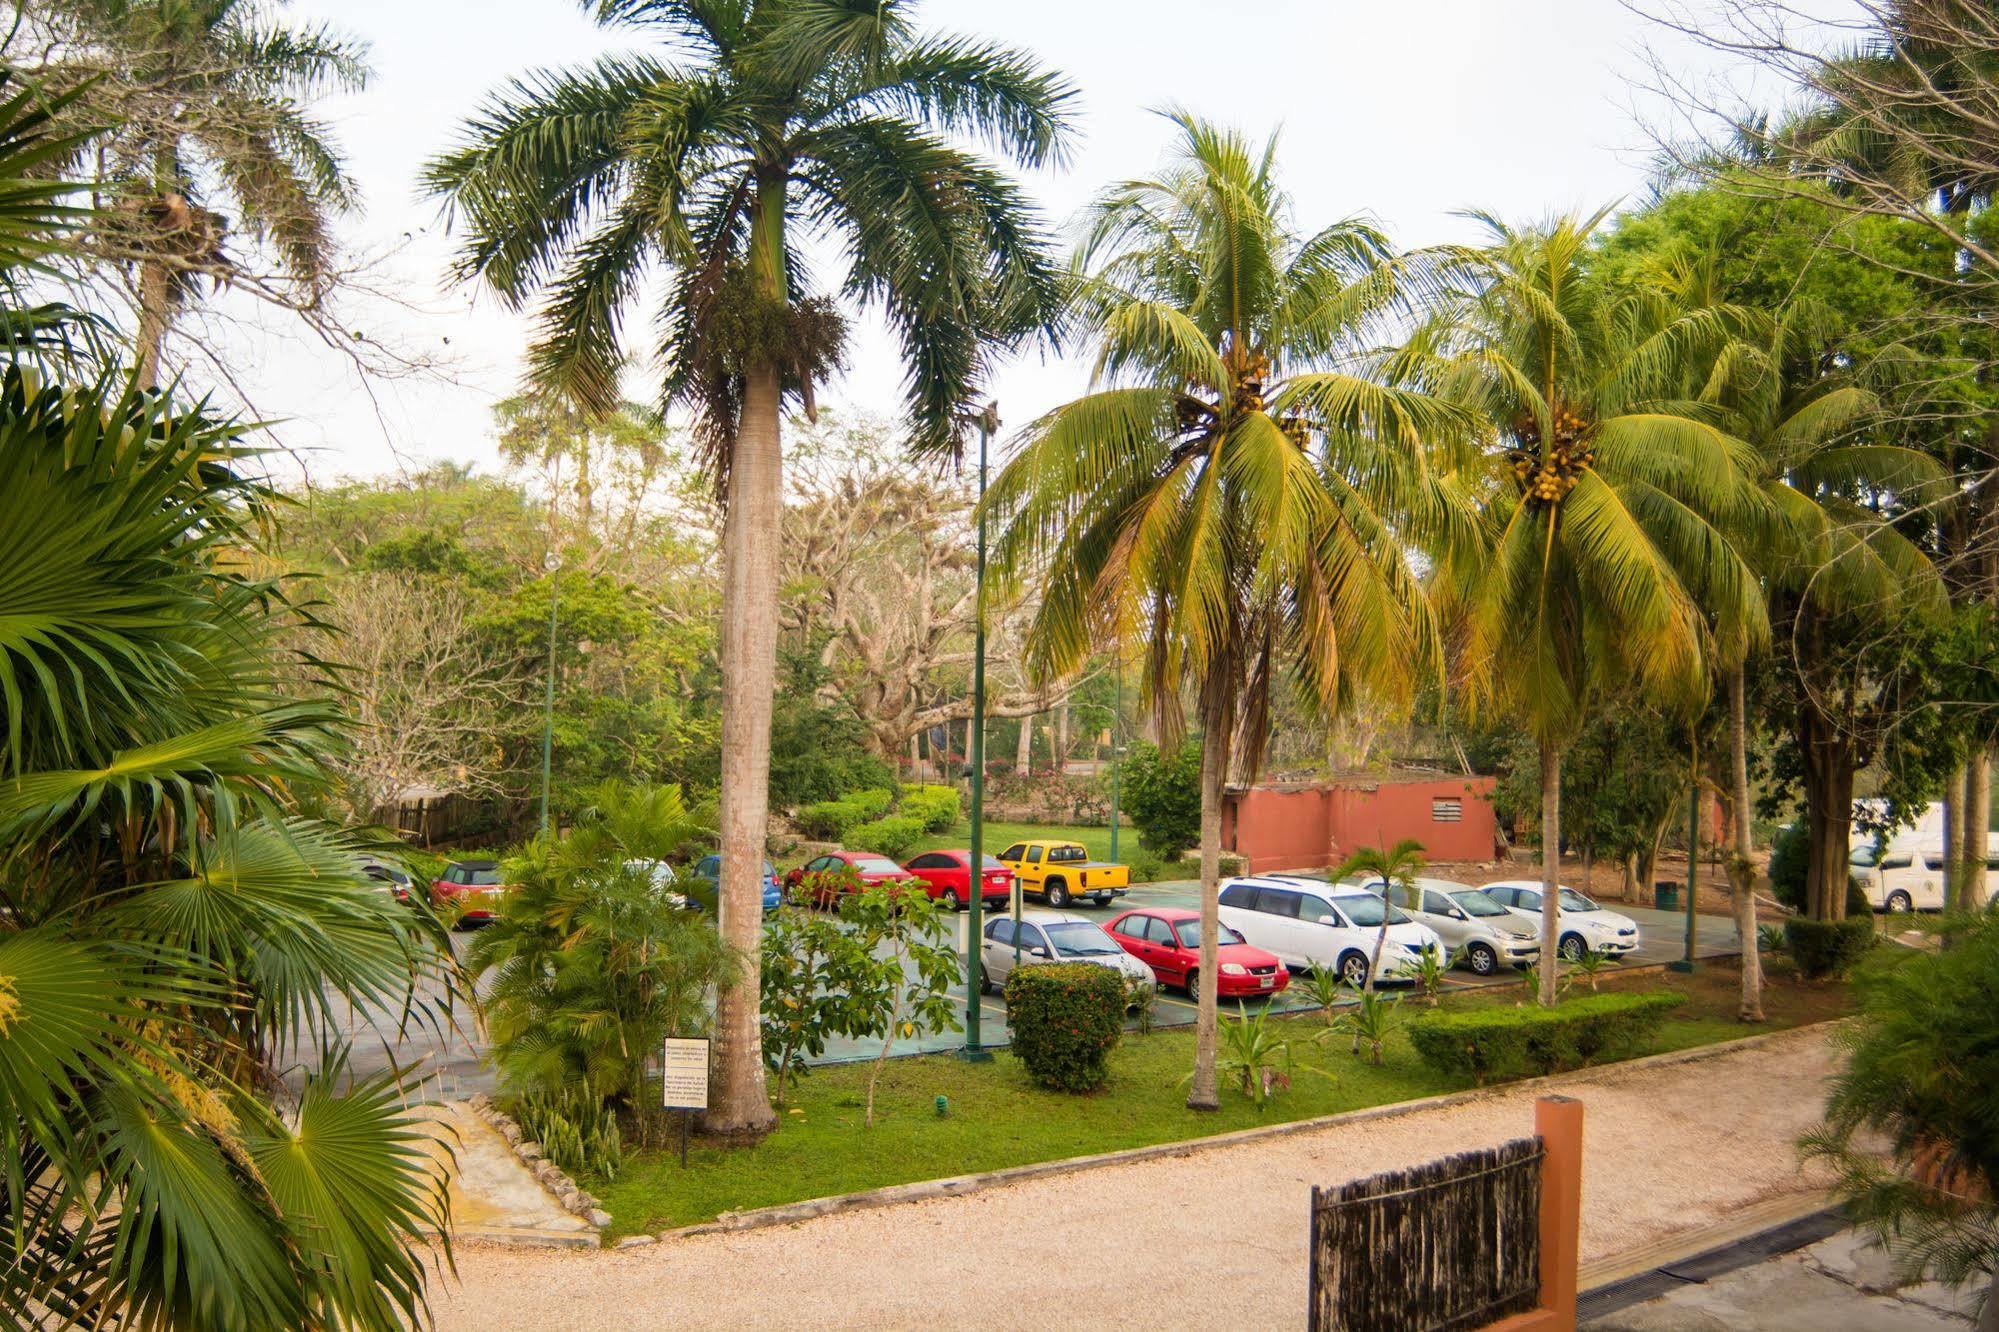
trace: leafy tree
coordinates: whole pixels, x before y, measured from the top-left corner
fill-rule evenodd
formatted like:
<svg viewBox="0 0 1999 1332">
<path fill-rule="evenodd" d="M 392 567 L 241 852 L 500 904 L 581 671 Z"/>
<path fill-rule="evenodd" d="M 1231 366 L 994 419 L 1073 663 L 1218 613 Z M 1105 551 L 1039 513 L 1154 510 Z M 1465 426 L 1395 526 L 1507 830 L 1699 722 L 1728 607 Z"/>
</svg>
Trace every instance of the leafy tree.
<svg viewBox="0 0 1999 1332">
<path fill-rule="evenodd" d="M 764 1058 L 776 1079 L 775 1104 L 783 1109 L 788 1082 L 810 1072 L 810 1059 L 820 1055 L 835 1037 L 863 1037 L 871 1032 L 865 984 L 875 964 L 865 939 L 836 918 L 812 910 L 802 901 L 787 902 L 766 925 L 761 953 L 761 992 Z"/>
<path fill-rule="evenodd" d="M 432 163 L 426 181 L 455 210 L 467 234 L 458 269 L 521 307 L 540 297 L 541 334 L 529 355 L 535 382 L 599 413 L 618 407 L 624 309 L 651 263 L 673 272 L 661 329 L 662 405 L 693 408 L 704 452 L 728 502 L 723 547 L 721 840 L 723 924 L 737 950 L 752 957 L 758 941 L 777 622 L 777 550 L 782 491 L 780 429 L 787 399 L 811 409 L 814 386 L 841 357 L 845 322 L 830 301 L 811 292 L 797 245 L 808 228 L 834 238 L 850 295 L 886 314 L 907 360 L 911 438 L 920 453 L 952 452 L 984 369 L 985 345 L 1012 342 L 1048 325 L 1058 294 L 1030 206 L 999 169 L 945 136 L 977 134 L 1017 163 L 1051 161 L 1066 140 L 1068 89 L 1021 54 L 983 43 L 917 34 L 905 0 L 839 5 L 810 0 L 598 0 L 597 19 L 661 37 L 673 58 L 636 53 L 515 84 L 468 126 L 462 144 Z M 707 1123 L 716 1131 L 758 1133 L 773 1125 L 759 1050 L 757 978 L 752 970 L 722 992 L 717 1023 L 719 1074 Z"/>
<path fill-rule="evenodd" d="M 1122 814 L 1128 816 L 1139 832 L 1141 846 L 1167 860 L 1178 860 L 1199 840 L 1201 828 L 1201 748 L 1199 742 L 1190 738 L 1182 742 L 1169 757 L 1149 742 L 1139 742 L 1122 762 Z"/>
<path fill-rule="evenodd" d="M 865 1118 L 868 1126 L 873 1125 L 876 1084 L 896 1040 L 959 1030 L 958 1009 L 949 987 L 963 975 L 950 920 L 927 893 L 909 891 L 895 883 L 878 883 L 841 895 L 841 922 L 853 932 L 858 946 L 848 994 L 855 1031 L 881 1037 L 882 1044 L 869 1073 Z"/>
<path fill-rule="evenodd" d="M 1003 577 L 1037 576 L 1044 589 L 1029 632 L 1030 659 L 1044 678 L 1070 674 L 1102 646 L 1119 655 L 1136 640 L 1141 688 L 1169 745 L 1179 739 L 1183 691 L 1194 696 L 1201 732 L 1202 962 L 1191 1108 L 1216 1108 L 1216 918 L 1223 786 L 1230 772 L 1255 773 L 1268 737 L 1275 680 L 1288 670 L 1319 713 L 1335 714 L 1351 689 L 1367 685 L 1381 698 L 1406 697 L 1433 642 L 1433 626 L 1403 542 L 1443 536 L 1456 516 L 1432 471 L 1431 443 L 1459 420 L 1429 397 L 1377 379 L 1366 352 L 1379 321 L 1400 309 L 1403 269 L 1374 228 L 1350 221 L 1300 235 L 1277 177 L 1274 147 L 1176 113 L 1173 157 L 1156 177 L 1116 184 L 1095 202 L 1080 251 L 1077 310 L 1097 359 L 1092 391 L 1035 421 L 988 497 L 1000 521 L 994 564 Z"/>
</svg>

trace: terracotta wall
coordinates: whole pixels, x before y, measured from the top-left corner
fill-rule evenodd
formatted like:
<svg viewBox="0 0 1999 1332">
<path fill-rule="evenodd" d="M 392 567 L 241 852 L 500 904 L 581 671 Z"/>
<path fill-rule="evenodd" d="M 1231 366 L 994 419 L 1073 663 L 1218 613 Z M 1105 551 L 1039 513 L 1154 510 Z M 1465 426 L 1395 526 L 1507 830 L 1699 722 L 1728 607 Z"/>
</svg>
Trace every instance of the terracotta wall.
<svg viewBox="0 0 1999 1332">
<path fill-rule="evenodd" d="M 1492 859 L 1498 831 L 1489 798 L 1495 781 L 1491 776 L 1417 781 L 1342 782 L 1312 787 L 1254 787 L 1227 795 L 1223 821 L 1223 847 L 1244 857 L 1250 872 L 1323 868 L 1338 863 L 1360 846 L 1390 846 L 1407 837 L 1422 842 L 1431 861 Z M 1457 803 L 1457 821 L 1441 817 L 1440 801 Z"/>
</svg>

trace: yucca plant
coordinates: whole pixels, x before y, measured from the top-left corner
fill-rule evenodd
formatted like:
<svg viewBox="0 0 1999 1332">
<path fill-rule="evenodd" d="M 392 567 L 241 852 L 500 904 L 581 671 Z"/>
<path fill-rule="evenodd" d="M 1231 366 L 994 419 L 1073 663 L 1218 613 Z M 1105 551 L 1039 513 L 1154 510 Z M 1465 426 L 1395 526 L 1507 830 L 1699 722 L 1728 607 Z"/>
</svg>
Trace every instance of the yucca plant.
<svg viewBox="0 0 1999 1332">
<path fill-rule="evenodd" d="M 1159 986 L 1152 980 L 1141 977 L 1128 977 L 1126 983 L 1128 1011 L 1133 1015 L 1136 1033 L 1142 1037 L 1151 1035 L 1154 1024 L 1153 1005 Z"/>
<path fill-rule="evenodd" d="M 1311 999 L 1328 1028 L 1334 1025 L 1339 1008 L 1347 1002 L 1351 995 L 1351 987 L 1346 985 L 1339 971 L 1331 966 L 1321 966 L 1293 975 L 1293 986 Z"/>
<path fill-rule="evenodd" d="M 1383 1047 L 1398 1020 L 1401 995 L 1392 996 L 1375 989 L 1356 989 L 1348 987 L 1352 1003 L 1341 1014 L 1337 1029 L 1352 1037 L 1351 1053 L 1358 1058 L 1364 1045 L 1368 1048 L 1371 1064 L 1381 1065 Z"/>
<path fill-rule="evenodd" d="M 1592 993 L 1598 992 L 1598 978 L 1610 964 L 1610 955 L 1598 949 L 1585 948 L 1570 964 L 1571 973 L 1582 978 Z"/>
<path fill-rule="evenodd" d="M 1431 1007 L 1438 1007 L 1448 970 L 1442 955 L 1436 946 L 1423 948 L 1411 976 Z"/>
<path fill-rule="evenodd" d="M 1292 1043 L 1269 1025 L 1270 1010 L 1266 1007 L 1253 1013 L 1246 1012 L 1223 1024 L 1220 1057 L 1220 1068 L 1224 1082 L 1232 1082 L 1261 1109 L 1278 1092 L 1288 1089 L 1294 1070 Z"/>
<path fill-rule="evenodd" d="M 1553 961 L 1544 960 L 1524 965 L 1520 969 L 1521 981 L 1529 997 L 1544 1004 L 1560 999 L 1571 983 L 1570 971 L 1557 956 Z"/>
</svg>

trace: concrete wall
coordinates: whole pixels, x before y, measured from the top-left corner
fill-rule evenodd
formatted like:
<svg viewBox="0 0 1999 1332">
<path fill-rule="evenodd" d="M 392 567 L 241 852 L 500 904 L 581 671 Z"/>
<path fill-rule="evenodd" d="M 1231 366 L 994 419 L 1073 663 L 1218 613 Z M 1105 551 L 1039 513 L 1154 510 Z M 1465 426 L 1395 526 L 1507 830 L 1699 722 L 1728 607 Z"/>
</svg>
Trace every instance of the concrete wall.
<svg viewBox="0 0 1999 1332">
<path fill-rule="evenodd" d="M 1321 868 L 1338 863 L 1360 846 L 1390 846 L 1408 837 L 1421 842 L 1432 861 L 1485 860 L 1493 858 L 1498 828 L 1489 799 L 1495 782 L 1491 776 L 1426 780 L 1344 781 L 1309 787 L 1259 786 L 1227 794 L 1223 818 L 1223 847 L 1244 857 L 1249 872 Z M 1441 802 L 1456 801 L 1459 816 L 1455 822 L 1442 817 Z"/>
</svg>

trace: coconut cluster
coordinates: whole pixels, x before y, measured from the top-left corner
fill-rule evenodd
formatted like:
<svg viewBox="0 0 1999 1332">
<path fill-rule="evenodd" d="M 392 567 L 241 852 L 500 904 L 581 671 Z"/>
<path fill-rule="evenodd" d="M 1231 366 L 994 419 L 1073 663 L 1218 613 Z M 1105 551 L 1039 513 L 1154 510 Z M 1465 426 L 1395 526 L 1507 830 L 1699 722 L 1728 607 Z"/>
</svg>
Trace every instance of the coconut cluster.
<svg viewBox="0 0 1999 1332">
<path fill-rule="evenodd" d="M 1545 456 L 1540 452 L 1541 434 L 1538 421 L 1530 415 L 1522 417 L 1513 428 L 1520 445 L 1507 454 L 1515 479 L 1528 503 L 1556 504 L 1574 488 L 1582 472 L 1594 465 L 1594 453 L 1587 440 L 1589 425 L 1580 415 L 1563 406 L 1554 412 L 1554 443 Z"/>
</svg>

